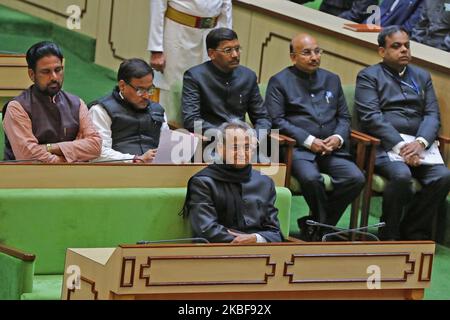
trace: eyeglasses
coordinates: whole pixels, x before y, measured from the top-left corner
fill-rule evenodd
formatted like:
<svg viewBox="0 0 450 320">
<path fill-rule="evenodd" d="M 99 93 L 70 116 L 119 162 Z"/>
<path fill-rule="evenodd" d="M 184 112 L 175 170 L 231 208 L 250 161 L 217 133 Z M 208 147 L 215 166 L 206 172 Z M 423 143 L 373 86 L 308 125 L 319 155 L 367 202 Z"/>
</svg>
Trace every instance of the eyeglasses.
<svg viewBox="0 0 450 320">
<path fill-rule="evenodd" d="M 150 96 L 154 94 L 156 89 L 156 88 L 153 84 L 150 88 L 146 89 L 142 88 L 137 88 L 130 84 L 131 83 L 126 82 L 126 84 L 135 90 L 137 95 L 141 97 L 147 94 L 148 95 Z"/>
<path fill-rule="evenodd" d="M 303 56 L 308 57 L 312 56 L 313 54 L 317 55 L 321 55 L 322 54 L 324 50 L 321 48 L 317 48 L 313 50 L 311 50 L 307 49 L 300 52 L 292 52 L 292 54 L 299 54 Z"/>
<path fill-rule="evenodd" d="M 238 54 L 242 52 L 243 48 L 240 46 L 236 46 L 238 47 L 232 47 L 221 49 L 213 49 L 216 51 L 222 52 L 227 55 L 231 55 L 234 50 L 237 54 Z"/>
</svg>

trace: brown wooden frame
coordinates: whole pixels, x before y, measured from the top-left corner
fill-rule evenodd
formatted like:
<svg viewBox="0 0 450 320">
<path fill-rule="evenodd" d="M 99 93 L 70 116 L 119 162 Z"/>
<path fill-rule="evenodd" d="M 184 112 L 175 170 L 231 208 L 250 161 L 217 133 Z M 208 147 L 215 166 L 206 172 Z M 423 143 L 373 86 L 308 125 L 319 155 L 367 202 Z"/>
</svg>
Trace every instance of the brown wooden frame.
<svg viewBox="0 0 450 320">
<path fill-rule="evenodd" d="M 15 248 L 1 244 L 0 245 L 0 253 L 4 253 L 5 254 L 16 258 L 26 262 L 32 262 L 34 261 L 36 257 L 34 254 L 28 253 L 25 252 Z"/>
<path fill-rule="evenodd" d="M 361 216 L 360 227 L 366 227 L 368 223 L 370 211 L 370 204 L 372 196 L 382 196 L 382 193 L 379 193 L 372 190 L 372 186 L 373 178 L 375 167 L 376 151 L 377 147 L 380 143 L 381 140 L 367 134 L 363 134 L 366 138 L 370 139 L 371 143 L 370 147 L 367 153 L 367 159 L 365 169 L 367 173 L 367 179 L 363 197 L 362 202 Z M 440 152 L 444 158 L 444 162 L 447 163 L 445 156 L 445 146 L 450 143 L 450 138 L 445 136 L 439 135 L 437 139 L 439 142 L 439 148 Z"/>
<path fill-rule="evenodd" d="M 366 156 L 368 148 L 372 147 L 373 141 L 369 138 L 372 138 L 363 133 L 356 130 L 352 130 L 351 133 L 350 140 L 356 147 L 356 153 L 354 159 L 357 166 L 362 172 L 366 172 L 365 170 L 366 166 Z M 291 173 L 292 167 L 292 163 L 293 149 L 296 144 L 295 140 L 282 134 L 278 134 L 278 139 L 280 139 L 280 148 L 282 147 L 286 148 L 284 155 L 284 162 L 286 165 L 286 187 L 290 188 Z M 351 216 L 350 221 L 349 228 L 356 228 L 358 223 L 359 209 L 361 200 L 361 196 L 358 196 L 352 203 L 351 212 Z M 293 194 L 299 195 L 302 193 L 296 193 L 292 190 Z M 354 240 L 355 235 L 353 235 L 351 240 Z M 366 173 L 366 180 L 368 178 Z"/>
</svg>

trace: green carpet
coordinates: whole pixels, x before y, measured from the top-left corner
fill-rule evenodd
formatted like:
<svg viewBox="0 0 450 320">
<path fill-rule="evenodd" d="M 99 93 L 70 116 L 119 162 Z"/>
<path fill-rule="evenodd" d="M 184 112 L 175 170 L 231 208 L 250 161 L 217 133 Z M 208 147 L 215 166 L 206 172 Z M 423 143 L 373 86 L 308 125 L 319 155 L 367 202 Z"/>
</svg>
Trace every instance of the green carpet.
<svg viewBox="0 0 450 320">
<path fill-rule="evenodd" d="M 84 54 L 89 51 L 95 52 L 95 41 L 87 37 L 53 25 L 43 20 L 12 10 L 0 5 L 0 51 L 6 52 L 25 53 L 30 46 L 40 41 L 47 40 L 53 40 L 61 46 L 65 57 L 65 75 L 64 90 L 76 95 L 83 99 L 87 103 L 103 96 L 111 90 L 116 83 L 116 72 L 93 63 L 92 53 Z M 92 44 L 94 46 L 91 51 Z"/>
<path fill-rule="evenodd" d="M 450 282 L 449 278 L 450 270 L 450 249 L 444 246 L 438 245 L 436 247 L 436 254 L 434 258 L 433 264 L 432 279 L 430 288 L 425 290 L 425 299 L 430 300 L 450 300 Z M 299 196 L 294 196 L 292 202 L 291 212 L 290 235 L 296 237 L 299 235 L 297 223 L 297 218 L 308 215 L 309 209 L 303 197 Z M 338 224 L 339 227 L 348 228 L 350 217 L 350 209 L 347 209 Z M 369 225 L 375 224 L 379 222 L 379 218 L 371 216 L 369 218 Z"/>
</svg>

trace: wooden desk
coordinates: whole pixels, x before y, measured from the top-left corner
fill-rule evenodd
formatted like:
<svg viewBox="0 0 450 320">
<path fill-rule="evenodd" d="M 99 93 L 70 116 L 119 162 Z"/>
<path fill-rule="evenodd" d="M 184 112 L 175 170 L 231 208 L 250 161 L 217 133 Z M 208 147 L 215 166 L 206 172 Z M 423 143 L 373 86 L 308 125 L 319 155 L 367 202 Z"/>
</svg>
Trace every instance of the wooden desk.
<svg viewBox="0 0 450 320">
<path fill-rule="evenodd" d="M 28 76 L 28 69 L 26 60 L 25 55 L 15 54 L 0 54 L 0 99 L 10 98 L 16 96 L 29 87 L 32 83 Z"/>
<path fill-rule="evenodd" d="M 423 299 L 424 289 L 430 285 L 435 243 L 425 241 L 421 242 L 318 243 L 291 243 L 244 245 L 216 244 L 158 245 L 123 245 L 116 248 L 68 249 L 66 256 L 66 271 L 68 266 L 76 266 L 80 268 L 81 290 L 69 290 L 67 286 L 68 274 L 64 276 L 62 295 L 62 299 L 74 300 L 119 299 Z M 368 270 L 369 266 L 378 266 L 381 272 L 380 289 L 368 289 L 367 282 L 369 275 Z"/>
<path fill-rule="evenodd" d="M 4 163 L 0 165 L 0 189 L 5 188 L 142 188 L 159 187 L 163 188 L 178 187 L 185 187 L 190 177 L 205 167 L 205 164 L 176 165 L 150 164 L 65 164 L 58 165 L 52 164 L 6 164 Z M 284 186 L 286 171 L 285 163 L 278 166 L 254 165 L 256 170 L 267 169 L 275 171 L 267 174 L 274 180 L 276 186 Z"/>
</svg>

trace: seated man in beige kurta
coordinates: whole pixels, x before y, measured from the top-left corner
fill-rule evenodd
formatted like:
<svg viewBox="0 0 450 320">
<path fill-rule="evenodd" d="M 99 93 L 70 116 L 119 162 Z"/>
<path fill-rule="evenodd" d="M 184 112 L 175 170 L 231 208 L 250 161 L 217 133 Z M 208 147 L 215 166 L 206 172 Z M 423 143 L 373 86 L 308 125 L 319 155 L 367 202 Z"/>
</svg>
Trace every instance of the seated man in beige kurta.
<svg viewBox="0 0 450 320">
<path fill-rule="evenodd" d="M 49 163 L 78 162 L 88 161 L 97 158 L 101 153 L 102 140 L 92 123 L 85 103 L 79 98 L 62 90 L 64 77 L 63 56 L 58 46 L 51 42 L 41 42 L 32 46 L 28 51 L 26 57 L 28 65 L 28 73 L 34 84 L 11 101 L 4 107 L 3 112 L 4 118 L 3 122 L 5 134 L 5 160 L 25 160 Z"/>
</svg>

